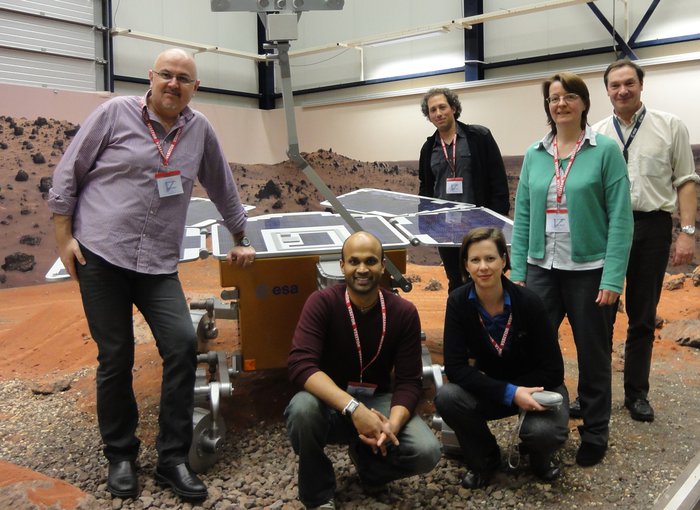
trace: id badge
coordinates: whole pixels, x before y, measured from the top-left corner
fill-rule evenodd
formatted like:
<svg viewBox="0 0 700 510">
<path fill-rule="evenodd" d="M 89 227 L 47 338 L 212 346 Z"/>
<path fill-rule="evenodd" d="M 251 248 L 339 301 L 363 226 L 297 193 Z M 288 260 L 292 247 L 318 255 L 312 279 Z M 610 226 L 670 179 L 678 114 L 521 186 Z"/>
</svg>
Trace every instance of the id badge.
<svg viewBox="0 0 700 510">
<path fill-rule="evenodd" d="M 461 195 L 463 192 L 463 178 L 459 177 L 453 178 L 446 178 L 446 194 L 457 194 Z"/>
<path fill-rule="evenodd" d="M 181 173 L 178 169 L 173 171 L 161 172 L 155 173 L 159 195 L 161 198 L 178 195 L 184 192 L 181 179 Z"/>
<path fill-rule="evenodd" d="M 557 211 L 555 212 L 547 212 L 546 217 L 546 232 L 553 233 L 567 233 L 571 230 L 569 230 L 568 211 Z"/>
<path fill-rule="evenodd" d="M 346 390 L 351 396 L 356 397 L 373 397 L 377 388 L 376 384 L 357 382 L 349 382 Z"/>
</svg>

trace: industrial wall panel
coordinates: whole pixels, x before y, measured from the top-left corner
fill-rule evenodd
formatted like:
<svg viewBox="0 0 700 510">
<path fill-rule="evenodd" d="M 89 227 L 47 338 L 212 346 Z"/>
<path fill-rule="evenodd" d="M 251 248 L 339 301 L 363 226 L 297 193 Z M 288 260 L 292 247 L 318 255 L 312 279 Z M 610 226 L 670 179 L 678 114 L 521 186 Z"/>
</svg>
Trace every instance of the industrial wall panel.
<svg viewBox="0 0 700 510">
<path fill-rule="evenodd" d="M 0 0 L 0 8 L 2 7 L 41 16 L 54 17 L 70 21 L 91 24 L 96 21 L 95 12 L 101 12 L 101 8 L 102 2 L 91 0 Z"/>
<path fill-rule="evenodd" d="M 93 28 L 86 26 L 76 25 L 54 20 L 33 17 L 21 14 L 4 11 L 0 11 L 0 45 L 6 47 L 51 53 L 68 56 L 95 59 L 95 33 Z"/>
<path fill-rule="evenodd" d="M 101 67 L 93 61 L 62 58 L 51 55 L 44 55 L 18 50 L 0 48 L 0 81 L 18 85 L 29 85 L 69 90 L 92 91 L 96 90 L 97 73 L 101 71 Z"/>
</svg>

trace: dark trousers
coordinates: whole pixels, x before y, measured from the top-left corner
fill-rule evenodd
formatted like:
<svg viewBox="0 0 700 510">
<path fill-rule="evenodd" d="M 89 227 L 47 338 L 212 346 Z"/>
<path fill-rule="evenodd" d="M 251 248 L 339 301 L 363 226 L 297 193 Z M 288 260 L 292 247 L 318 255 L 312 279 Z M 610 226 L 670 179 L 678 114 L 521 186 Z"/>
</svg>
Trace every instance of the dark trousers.
<svg viewBox="0 0 700 510">
<path fill-rule="evenodd" d="M 658 211 L 647 213 L 635 213 L 634 235 L 627 272 L 626 289 L 626 310 L 628 317 L 628 329 L 625 347 L 624 388 L 626 399 L 648 398 L 649 380 L 655 329 L 656 310 L 660 297 L 672 239 L 672 219 L 669 213 Z"/>
<path fill-rule="evenodd" d="M 98 347 L 98 366 L 96 375 L 98 424 L 104 445 L 104 454 L 110 462 L 136 459 L 140 443 L 135 434 L 138 422 L 138 409 L 132 386 L 132 373 L 134 357 L 133 305 L 140 310 L 150 327 L 163 362 L 159 423 L 160 428 L 156 444 L 160 465 L 172 466 L 186 461 L 192 437 L 192 423 L 196 361 L 196 338 L 183 292 L 177 274 L 159 275 L 146 275 L 114 266 L 81 246 L 81 250 L 87 261 L 85 266 L 76 263 L 83 304 L 91 334 Z"/>
<path fill-rule="evenodd" d="M 434 468 L 441 456 L 440 443 L 422 419 L 415 414 L 396 436 L 400 443 L 397 447 L 390 443 L 386 457 L 372 452 L 370 447 L 360 442 L 357 431 L 350 420 L 329 407 L 309 392 L 300 391 L 293 397 L 285 411 L 287 430 L 294 451 L 299 456 L 298 479 L 299 500 L 307 507 L 319 506 L 334 497 L 336 482 L 332 462 L 324 451 L 327 444 L 348 444 L 350 455 L 363 482 L 374 485 L 381 485 L 394 480 L 428 472 Z M 389 417 L 392 394 L 382 394 L 377 396 L 359 398 L 367 407 L 376 409 Z"/>
<path fill-rule="evenodd" d="M 577 352 L 578 368 L 579 372 L 578 391 L 583 419 L 583 426 L 580 430 L 582 441 L 601 446 L 607 445 L 609 434 L 609 425 L 612 397 L 611 340 L 616 306 L 612 305 L 598 306 L 595 302 L 599 289 L 603 269 L 579 271 L 548 270 L 528 263 L 527 286 L 542 298 L 552 323 L 557 330 L 566 315 L 571 325 Z"/>
<path fill-rule="evenodd" d="M 489 429 L 487 422 L 518 414 L 520 409 L 515 405 L 507 406 L 500 402 L 492 402 L 480 399 L 457 384 L 447 383 L 439 391 L 434 400 L 436 408 L 444 421 L 453 429 L 461 447 L 467 468 L 475 472 L 483 472 L 495 468 L 500 461 L 500 450 L 494 436 Z M 559 409 L 539 412 L 528 412 L 524 418 L 519 436 L 524 448 L 529 452 L 531 464 L 542 465 L 551 458 L 552 454 L 565 442 L 568 436 L 568 394 L 565 385 L 553 389 L 565 398 Z"/>
<path fill-rule="evenodd" d="M 462 280 L 460 266 L 461 262 L 459 257 L 460 247 L 438 247 L 438 251 L 448 280 L 448 293 L 454 290 L 464 284 Z"/>
</svg>

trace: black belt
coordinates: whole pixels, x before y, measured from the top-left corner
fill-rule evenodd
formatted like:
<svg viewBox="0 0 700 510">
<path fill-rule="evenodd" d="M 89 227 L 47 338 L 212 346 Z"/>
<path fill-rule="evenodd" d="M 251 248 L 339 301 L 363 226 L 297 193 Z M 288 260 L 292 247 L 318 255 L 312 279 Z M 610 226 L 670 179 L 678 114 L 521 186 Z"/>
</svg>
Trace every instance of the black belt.
<svg viewBox="0 0 700 510">
<path fill-rule="evenodd" d="M 649 212 L 641 211 L 633 211 L 633 216 L 635 221 L 642 220 L 647 220 L 655 218 L 670 217 L 672 214 L 666 211 L 657 210 L 655 211 L 647 211 Z"/>
</svg>

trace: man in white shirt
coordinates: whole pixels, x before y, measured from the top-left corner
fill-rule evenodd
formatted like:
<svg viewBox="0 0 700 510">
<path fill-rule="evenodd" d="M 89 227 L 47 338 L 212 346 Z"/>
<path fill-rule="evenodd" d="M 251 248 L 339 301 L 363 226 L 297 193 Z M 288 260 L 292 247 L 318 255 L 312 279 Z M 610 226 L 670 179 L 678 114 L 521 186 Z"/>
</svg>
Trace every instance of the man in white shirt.
<svg viewBox="0 0 700 510">
<path fill-rule="evenodd" d="M 644 71 L 636 64 L 628 60 L 619 60 L 609 65 L 604 74 L 604 83 L 614 110 L 612 115 L 594 125 L 594 129 L 617 140 L 627 161 L 635 226 L 634 235 L 626 277 L 626 306 L 629 322 L 625 347 L 624 386 L 625 404 L 634 420 L 650 422 L 654 420 L 654 412 L 648 400 L 649 380 L 654 335 L 656 311 L 670 250 L 672 265 L 690 264 L 694 254 L 697 201 L 696 184 L 700 179 L 696 172 L 687 128 L 679 118 L 671 114 L 646 108 L 641 99 L 644 82 Z M 672 215 L 678 202 L 681 230 L 672 249 Z"/>
</svg>

